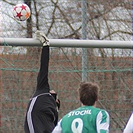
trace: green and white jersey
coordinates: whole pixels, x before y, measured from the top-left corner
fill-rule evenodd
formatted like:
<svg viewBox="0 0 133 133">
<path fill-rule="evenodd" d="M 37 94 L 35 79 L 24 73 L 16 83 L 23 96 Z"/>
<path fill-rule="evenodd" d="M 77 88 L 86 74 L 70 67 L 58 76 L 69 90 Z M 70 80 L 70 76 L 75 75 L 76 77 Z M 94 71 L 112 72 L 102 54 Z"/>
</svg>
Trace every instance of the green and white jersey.
<svg viewBox="0 0 133 133">
<path fill-rule="evenodd" d="M 63 117 L 58 123 L 58 124 L 55 128 L 52 133 L 109 133 L 109 117 L 108 113 L 104 110 L 97 108 L 96 108 L 92 106 L 83 106 L 79 108 L 70 112 Z"/>
</svg>

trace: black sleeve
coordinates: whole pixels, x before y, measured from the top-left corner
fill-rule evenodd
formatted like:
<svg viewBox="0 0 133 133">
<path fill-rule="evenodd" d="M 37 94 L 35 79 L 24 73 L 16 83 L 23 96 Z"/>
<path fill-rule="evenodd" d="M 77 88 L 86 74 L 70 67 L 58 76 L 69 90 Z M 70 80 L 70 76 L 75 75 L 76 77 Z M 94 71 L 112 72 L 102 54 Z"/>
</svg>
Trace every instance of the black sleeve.
<svg viewBox="0 0 133 133">
<path fill-rule="evenodd" d="M 37 90 L 35 91 L 41 91 L 46 93 L 49 92 L 50 88 L 49 87 L 48 78 L 48 74 L 49 60 L 49 46 L 43 46 L 41 56 L 40 64 L 40 68 L 37 79 Z"/>
</svg>

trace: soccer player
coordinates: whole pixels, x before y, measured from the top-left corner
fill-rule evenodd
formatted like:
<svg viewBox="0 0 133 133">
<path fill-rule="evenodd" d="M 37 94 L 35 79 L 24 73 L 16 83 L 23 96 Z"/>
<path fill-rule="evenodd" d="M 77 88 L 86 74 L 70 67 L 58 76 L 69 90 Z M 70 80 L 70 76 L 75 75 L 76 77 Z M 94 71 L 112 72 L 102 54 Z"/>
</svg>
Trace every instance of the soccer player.
<svg viewBox="0 0 133 133">
<path fill-rule="evenodd" d="M 129 119 L 123 133 L 133 133 L 133 112 Z"/>
<path fill-rule="evenodd" d="M 50 90 L 50 87 L 48 81 L 48 74 L 49 56 L 49 41 L 45 35 L 42 32 L 38 31 L 37 30 L 36 35 L 37 39 L 39 39 L 43 45 L 41 56 L 40 68 L 37 79 L 37 85 L 36 90 L 34 94 L 29 103 L 26 114 L 24 127 L 25 133 L 51 133 L 58 121 L 58 113 L 57 106 L 59 109 L 60 105 L 60 101 L 57 99 L 57 95 L 55 91 L 54 90 Z"/>
<path fill-rule="evenodd" d="M 83 82 L 85 83 L 81 83 L 79 89 L 79 97 L 82 104 L 82 106 L 72 111 L 71 111 L 67 114 L 60 120 L 55 128 L 52 133 L 109 133 L 109 128 L 110 120 L 108 112 L 102 109 L 98 108 L 96 108 L 96 102 L 98 99 L 98 95 L 99 87 L 97 84 L 89 82 Z"/>
</svg>

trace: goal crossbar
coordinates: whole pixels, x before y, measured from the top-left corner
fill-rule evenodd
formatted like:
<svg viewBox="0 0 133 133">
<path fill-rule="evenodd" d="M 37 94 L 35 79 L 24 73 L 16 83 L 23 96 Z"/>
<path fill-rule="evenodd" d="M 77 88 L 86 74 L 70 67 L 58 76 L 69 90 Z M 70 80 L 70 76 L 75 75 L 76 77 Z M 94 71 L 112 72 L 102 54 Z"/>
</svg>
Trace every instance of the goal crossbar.
<svg viewBox="0 0 133 133">
<path fill-rule="evenodd" d="M 71 39 L 49 39 L 50 45 L 50 47 L 67 47 L 84 48 L 112 48 L 129 49 L 133 49 L 133 41 L 121 41 L 105 40 L 87 40 Z M 0 46 L 42 46 L 41 42 L 39 40 L 32 38 L 0 38 Z"/>
</svg>

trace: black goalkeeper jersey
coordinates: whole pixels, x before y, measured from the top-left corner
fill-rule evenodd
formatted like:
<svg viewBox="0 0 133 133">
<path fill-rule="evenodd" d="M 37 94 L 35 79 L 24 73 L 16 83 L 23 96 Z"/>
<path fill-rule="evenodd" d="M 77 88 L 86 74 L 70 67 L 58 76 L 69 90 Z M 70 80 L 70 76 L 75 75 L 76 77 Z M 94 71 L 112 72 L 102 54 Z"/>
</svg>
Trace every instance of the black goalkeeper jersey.
<svg viewBox="0 0 133 133">
<path fill-rule="evenodd" d="M 24 125 L 25 133 L 51 133 L 55 126 L 56 126 L 58 119 L 58 113 L 56 107 L 56 103 L 54 97 L 49 93 L 50 89 L 48 81 L 48 74 L 49 56 L 49 46 L 43 46 L 41 56 L 40 68 L 37 79 L 37 88 L 34 94 L 29 103 L 26 114 L 25 123 Z"/>
</svg>

